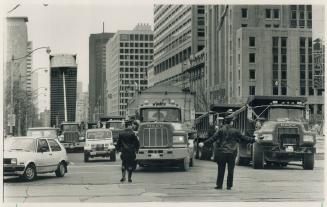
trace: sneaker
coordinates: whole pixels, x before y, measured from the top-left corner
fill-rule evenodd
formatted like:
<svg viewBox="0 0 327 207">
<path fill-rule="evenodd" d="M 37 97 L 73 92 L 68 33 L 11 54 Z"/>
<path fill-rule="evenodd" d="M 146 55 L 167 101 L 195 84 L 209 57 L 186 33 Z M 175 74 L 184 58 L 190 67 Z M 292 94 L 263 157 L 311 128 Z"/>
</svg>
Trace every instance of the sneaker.
<svg viewBox="0 0 327 207">
<path fill-rule="evenodd" d="M 131 179 L 127 179 L 129 180 L 127 181 L 131 183 L 133 181 Z"/>
<path fill-rule="evenodd" d="M 223 187 L 219 187 L 217 186 L 213 189 L 221 190 L 222 188 Z"/>
<path fill-rule="evenodd" d="M 123 177 L 124 178 L 121 178 L 120 182 L 123 182 L 127 179 Z"/>
</svg>

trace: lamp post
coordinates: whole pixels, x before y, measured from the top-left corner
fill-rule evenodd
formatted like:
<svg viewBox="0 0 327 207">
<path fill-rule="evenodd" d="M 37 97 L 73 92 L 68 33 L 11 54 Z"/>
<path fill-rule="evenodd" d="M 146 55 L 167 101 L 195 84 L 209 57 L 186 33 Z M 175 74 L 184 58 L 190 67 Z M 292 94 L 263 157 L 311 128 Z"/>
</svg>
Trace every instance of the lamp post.
<svg viewBox="0 0 327 207">
<path fill-rule="evenodd" d="M 9 120 L 10 134 L 14 135 L 13 128 L 13 127 L 15 124 L 16 117 L 14 111 L 15 107 L 14 106 L 14 93 L 13 72 L 14 68 L 12 66 L 11 68 L 11 106 Z M 41 49 L 46 49 L 46 51 L 49 55 L 51 52 L 51 51 L 49 47 L 39 47 L 35 49 L 28 53 L 24 56 L 16 58 L 12 54 L 11 62 L 12 64 L 10 65 L 14 66 L 15 65 L 15 61 L 24 59 L 31 55 L 34 52 Z M 18 120 L 18 132 L 19 136 L 21 132 L 20 125 L 20 120 Z M 40 70 L 43 68 L 39 68 L 39 69 L 32 71 L 31 74 L 38 70 Z M 21 80 L 22 75 L 19 75 L 19 83 Z M 18 106 L 20 109 L 20 102 L 19 100 Z M 19 84 L 18 86 L 18 90 L 20 88 Z M 44 71 L 47 72 L 47 70 Z"/>
</svg>

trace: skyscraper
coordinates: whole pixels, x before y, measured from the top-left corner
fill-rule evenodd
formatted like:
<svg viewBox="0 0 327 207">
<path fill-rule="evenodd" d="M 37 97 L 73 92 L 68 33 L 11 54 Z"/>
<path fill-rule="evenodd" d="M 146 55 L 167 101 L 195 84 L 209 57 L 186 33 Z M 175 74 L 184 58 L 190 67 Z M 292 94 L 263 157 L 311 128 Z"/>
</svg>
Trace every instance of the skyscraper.
<svg viewBox="0 0 327 207">
<path fill-rule="evenodd" d="M 106 100 L 105 96 L 106 90 L 105 92 L 106 86 L 106 44 L 109 39 L 113 37 L 114 33 L 101 33 L 97 34 L 91 34 L 89 38 L 89 107 L 89 115 L 90 121 L 97 121 L 97 118 L 100 114 L 105 115 L 106 113 Z"/>
<path fill-rule="evenodd" d="M 50 55 L 50 102 L 51 120 L 50 122 L 51 126 L 58 126 L 61 122 L 68 121 L 75 121 L 76 107 L 76 98 L 77 76 L 77 72 L 76 55 L 64 54 L 60 54 L 56 55 Z"/>
<path fill-rule="evenodd" d="M 108 91 L 107 95 L 108 99 L 108 115 L 116 115 L 125 116 L 129 99 L 131 99 L 136 91 L 147 89 L 147 67 L 153 59 L 153 32 L 150 25 L 146 24 L 139 24 L 132 30 L 121 30 L 116 33 L 113 38 L 108 41 L 106 49 L 107 51 L 107 87 Z"/>
</svg>

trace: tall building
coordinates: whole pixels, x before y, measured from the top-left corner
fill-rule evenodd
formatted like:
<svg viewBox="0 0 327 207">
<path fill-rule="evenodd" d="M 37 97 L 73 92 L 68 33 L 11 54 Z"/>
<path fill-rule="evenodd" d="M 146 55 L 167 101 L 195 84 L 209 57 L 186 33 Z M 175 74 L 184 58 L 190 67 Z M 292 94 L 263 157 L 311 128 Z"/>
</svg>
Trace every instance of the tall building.
<svg viewBox="0 0 327 207">
<path fill-rule="evenodd" d="M 177 77 L 184 72 L 183 62 L 203 49 L 205 44 L 205 30 L 204 5 L 154 5 L 154 57 L 153 64 L 154 84 L 167 84 L 167 81 Z"/>
<path fill-rule="evenodd" d="M 46 127 L 50 127 L 51 126 L 50 123 L 50 110 L 44 110 L 44 111 L 40 113 L 40 126 Z"/>
<path fill-rule="evenodd" d="M 312 5 L 207 5 L 205 10 L 206 18 L 206 51 L 205 74 L 206 87 L 208 92 L 208 102 L 213 103 L 244 103 L 248 96 L 255 95 L 273 95 L 308 96 L 308 103 L 312 103 L 318 94 L 313 93 L 312 80 Z"/>
<path fill-rule="evenodd" d="M 143 90 L 147 88 L 147 66 L 153 61 L 153 32 L 150 25 L 146 24 L 139 24 L 132 30 L 121 30 L 116 33 L 113 38 L 108 41 L 106 49 L 107 51 L 107 86 L 108 94 L 107 92 L 108 102 L 108 115 L 118 115 L 125 116 L 128 100 L 131 99 L 135 92 L 139 90 Z"/>
<path fill-rule="evenodd" d="M 77 76 L 77 70 L 76 55 L 64 54 L 60 54 L 56 55 L 50 55 L 50 102 L 51 120 L 50 122 L 51 126 L 58 126 L 61 122 L 68 121 L 75 121 L 76 105 L 76 98 Z"/>
<path fill-rule="evenodd" d="M 4 96 L 4 105 L 5 107 L 3 115 L 4 125 L 4 129 L 7 129 L 5 133 L 24 134 L 22 131 L 25 125 L 23 115 L 21 116 L 23 110 L 18 107 L 19 105 L 24 106 L 26 95 L 26 83 L 27 61 L 26 54 L 27 56 L 28 38 L 27 27 L 28 17 L 7 17 L 6 20 L 7 25 L 6 40 L 6 45 L 5 49 L 6 57 L 4 74 L 3 79 L 4 86 L 5 91 Z M 12 120 L 9 124 L 8 120 Z"/>
<path fill-rule="evenodd" d="M 27 64 L 26 77 L 26 91 L 29 96 L 30 96 L 34 95 L 32 93 L 33 89 L 32 82 L 32 67 L 33 69 L 32 63 L 33 65 L 32 59 L 32 55 L 28 55 L 26 59 Z M 33 45 L 31 41 L 28 41 L 27 46 L 27 54 L 31 53 L 33 49 Z"/>
<path fill-rule="evenodd" d="M 89 38 L 89 107 L 89 113 L 90 121 L 97 121 L 98 114 L 105 115 L 106 113 L 106 100 L 105 96 L 106 90 L 105 92 L 106 86 L 106 45 L 109 39 L 113 37 L 114 33 L 100 33 L 98 34 L 91 34 Z"/>
</svg>

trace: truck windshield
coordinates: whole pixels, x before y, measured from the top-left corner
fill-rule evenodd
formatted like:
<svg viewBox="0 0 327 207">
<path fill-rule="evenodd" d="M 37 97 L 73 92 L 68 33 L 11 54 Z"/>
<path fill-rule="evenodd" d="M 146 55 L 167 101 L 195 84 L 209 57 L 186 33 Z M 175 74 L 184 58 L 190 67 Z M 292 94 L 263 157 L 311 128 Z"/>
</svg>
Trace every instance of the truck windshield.
<svg viewBox="0 0 327 207">
<path fill-rule="evenodd" d="M 78 130 L 78 125 L 63 125 L 62 128 L 63 131 L 78 131 L 79 129 Z"/>
<path fill-rule="evenodd" d="M 98 131 L 94 132 L 88 132 L 87 135 L 87 139 L 110 139 L 111 137 L 111 133 L 107 131 Z"/>
<path fill-rule="evenodd" d="M 275 108 L 271 107 L 269 113 L 269 119 L 272 120 L 282 119 L 286 118 L 290 120 L 299 121 L 303 121 L 304 119 L 303 110 L 300 108 Z"/>
<path fill-rule="evenodd" d="M 35 151 L 35 146 L 36 144 L 35 139 L 29 138 L 15 138 L 9 137 L 11 138 L 6 138 L 4 141 L 4 149 L 7 150 L 25 151 Z"/>
<path fill-rule="evenodd" d="M 146 122 L 153 122 L 157 121 L 164 122 L 181 122 L 181 114 L 179 109 L 175 108 L 159 108 L 161 109 L 153 108 L 148 108 L 146 109 L 142 109 L 141 113 L 141 117 L 142 117 L 141 121 Z"/>
<path fill-rule="evenodd" d="M 34 129 L 29 129 L 27 132 L 27 136 L 38 137 L 46 137 L 57 138 L 57 131 L 55 130 L 50 130 Z"/>
<path fill-rule="evenodd" d="M 111 128 L 120 129 L 124 129 L 125 128 L 123 123 L 121 122 L 109 122 L 109 127 Z"/>
</svg>

